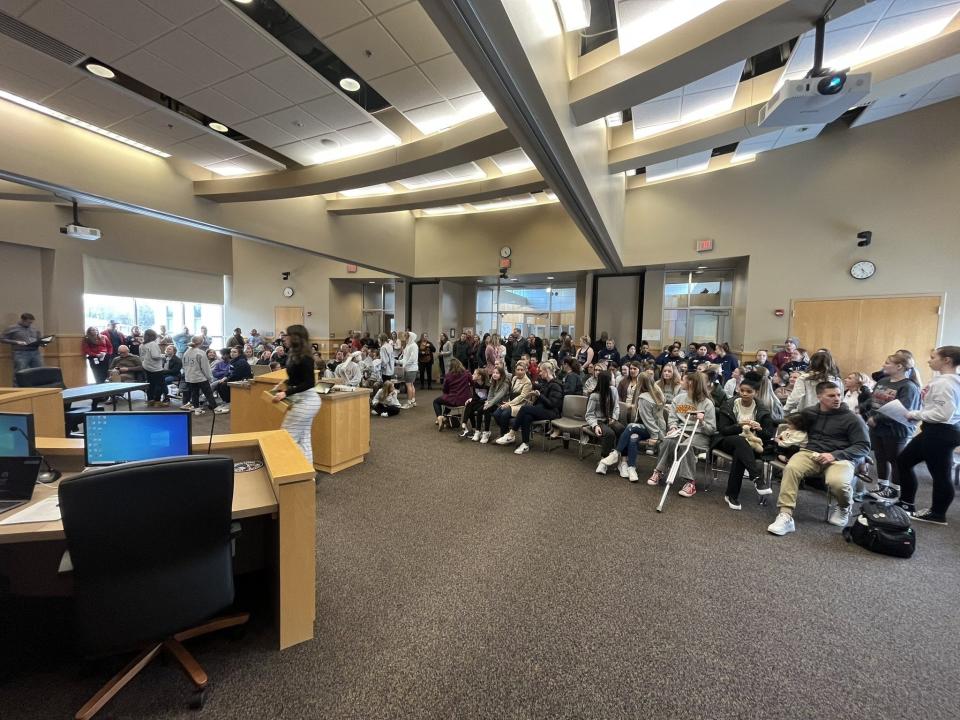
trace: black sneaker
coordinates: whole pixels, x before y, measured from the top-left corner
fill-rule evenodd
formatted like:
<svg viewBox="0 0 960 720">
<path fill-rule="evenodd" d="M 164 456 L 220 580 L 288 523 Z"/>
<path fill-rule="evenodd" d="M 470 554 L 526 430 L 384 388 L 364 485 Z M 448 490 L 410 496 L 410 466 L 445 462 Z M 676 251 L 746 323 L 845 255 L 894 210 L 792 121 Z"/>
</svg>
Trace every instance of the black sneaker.
<svg viewBox="0 0 960 720">
<path fill-rule="evenodd" d="M 912 513 L 912 518 L 915 520 L 946 526 L 947 522 L 945 516 L 935 514 L 929 509 L 924 509 L 919 511 Z"/>
<path fill-rule="evenodd" d="M 899 490 L 889 485 L 882 485 L 877 490 L 869 491 L 867 494 L 875 500 L 882 502 L 891 502 L 896 500 L 900 495 Z"/>
<path fill-rule="evenodd" d="M 899 501 L 894 504 L 902 509 L 910 515 L 912 515 L 916 510 L 916 506 L 912 503 L 908 503 L 903 501 Z"/>
<path fill-rule="evenodd" d="M 753 479 L 756 489 L 758 495 L 763 496 L 772 494 L 772 489 L 768 481 L 764 477 L 762 474 Z"/>
</svg>

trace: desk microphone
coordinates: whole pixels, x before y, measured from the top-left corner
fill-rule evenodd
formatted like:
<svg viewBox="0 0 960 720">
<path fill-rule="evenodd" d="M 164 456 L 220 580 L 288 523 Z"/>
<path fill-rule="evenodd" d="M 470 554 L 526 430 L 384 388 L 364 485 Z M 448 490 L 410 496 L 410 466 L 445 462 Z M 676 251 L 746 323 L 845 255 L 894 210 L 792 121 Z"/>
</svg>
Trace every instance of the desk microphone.
<svg viewBox="0 0 960 720">
<path fill-rule="evenodd" d="M 47 471 L 43 472 L 38 475 L 38 482 L 45 484 L 53 483 L 61 477 L 61 473 L 53 468 L 43 455 L 38 454 L 46 466 Z M 27 447 L 30 448 L 30 440 L 26 433 L 20 427 L 14 426 L 9 426 L 9 432 L 18 432 L 24 437 L 27 442 Z"/>
</svg>

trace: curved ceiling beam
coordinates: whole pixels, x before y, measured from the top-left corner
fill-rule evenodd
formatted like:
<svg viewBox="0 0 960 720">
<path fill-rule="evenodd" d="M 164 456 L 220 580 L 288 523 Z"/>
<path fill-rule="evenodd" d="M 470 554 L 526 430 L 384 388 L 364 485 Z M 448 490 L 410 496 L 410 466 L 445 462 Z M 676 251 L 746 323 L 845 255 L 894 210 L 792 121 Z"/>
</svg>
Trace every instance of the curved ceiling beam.
<svg viewBox="0 0 960 720">
<path fill-rule="evenodd" d="M 318 195 L 404 179 L 477 160 L 516 148 L 517 142 L 501 120 L 493 113 L 409 143 L 362 156 L 321 165 L 250 177 L 194 181 L 194 195 L 218 202 L 242 202 Z"/>
<path fill-rule="evenodd" d="M 425 190 L 361 198 L 342 199 L 327 201 L 326 210 L 331 213 L 345 215 L 378 213 L 438 207 L 500 198 L 505 196 L 542 191 L 547 188 L 546 182 L 536 169 L 490 179 Z"/>
<path fill-rule="evenodd" d="M 576 125 L 582 125 L 659 96 L 797 36 L 811 29 L 827 4 L 824 0 L 752 0 L 748 2 L 727 2 L 717 6 L 670 32 L 638 48 L 582 73 L 570 82 L 571 109 Z M 865 4 L 866 0 L 837 0 L 831 8 L 830 17 L 836 18 Z"/>
</svg>

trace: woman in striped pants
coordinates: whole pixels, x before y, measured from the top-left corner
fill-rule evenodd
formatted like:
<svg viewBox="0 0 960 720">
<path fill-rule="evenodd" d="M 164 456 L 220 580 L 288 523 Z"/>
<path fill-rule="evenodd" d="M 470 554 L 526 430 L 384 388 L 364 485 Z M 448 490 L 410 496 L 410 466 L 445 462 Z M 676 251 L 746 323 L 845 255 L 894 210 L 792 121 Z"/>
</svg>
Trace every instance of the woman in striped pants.
<svg viewBox="0 0 960 720">
<path fill-rule="evenodd" d="M 289 433 L 308 459 L 313 465 L 313 456 L 311 440 L 312 423 L 321 406 L 321 399 L 315 388 L 314 362 L 306 328 L 301 325 L 292 325 L 287 330 L 283 340 L 287 350 L 286 370 L 288 378 L 286 383 L 276 386 L 274 401 L 279 402 L 285 399 L 289 401 L 291 405 L 285 416 L 281 427 Z"/>
</svg>

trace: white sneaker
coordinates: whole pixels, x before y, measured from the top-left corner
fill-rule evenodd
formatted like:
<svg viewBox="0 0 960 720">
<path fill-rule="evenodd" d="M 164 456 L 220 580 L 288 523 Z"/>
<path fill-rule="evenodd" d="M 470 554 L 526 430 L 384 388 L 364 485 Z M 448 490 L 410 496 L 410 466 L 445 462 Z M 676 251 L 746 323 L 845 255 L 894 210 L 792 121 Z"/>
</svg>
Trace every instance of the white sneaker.
<svg viewBox="0 0 960 720">
<path fill-rule="evenodd" d="M 189 402 L 181 405 L 181 410 L 187 410 L 185 411 L 193 410 L 194 406 L 190 403 Z"/>
<path fill-rule="evenodd" d="M 618 466 L 618 470 L 620 477 L 624 478 L 624 479 L 628 478 L 629 469 L 626 461 L 622 459 Z"/>
<path fill-rule="evenodd" d="M 609 467 L 601 460 L 596 467 L 595 472 L 598 474 L 605 475 Z"/>
<path fill-rule="evenodd" d="M 742 509 L 742 507 L 739 501 L 733 501 L 730 497 L 725 495 L 724 498 L 729 508 L 732 510 L 738 511 Z"/>
<path fill-rule="evenodd" d="M 472 434 L 469 428 L 465 425 L 464 425 L 463 429 L 460 435 L 461 438 L 465 438 L 470 435 Z"/>
<path fill-rule="evenodd" d="M 829 524 L 840 527 L 846 527 L 849 521 L 851 512 L 849 507 L 845 508 L 834 506 L 830 512 L 827 521 Z"/>
<path fill-rule="evenodd" d="M 472 435 L 470 439 L 475 442 L 480 440 L 483 434 L 480 430 L 476 430 Z"/>
<path fill-rule="evenodd" d="M 498 438 L 495 443 L 499 445 L 504 445 L 513 444 L 516 439 L 515 433 L 513 431 L 509 431 L 508 433 Z"/>
<path fill-rule="evenodd" d="M 192 413 L 196 416 L 198 416 L 202 415 L 206 413 L 206 410 L 201 408 L 202 409 L 194 409 Z"/>
<path fill-rule="evenodd" d="M 774 522 L 767 527 L 769 533 L 779 536 L 783 536 L 787 534 L 795 531 L 795 523 L 793 517 L 786 513 L 781 512 L 777 516 Z"/>
<path fill-rule="evenodd" d="M 620 458 L 619 454 L 615 449 L 606 456 L 599 461 L 603 463 L 607 466 L 610 467 L 616 466 Z"/>
<path fill-rule="evenodd" d="M 385 412 L 384 412 L 379 415 L 384 418 L 385 418 L 389 417 L 389 413 Z"/>
<path fill-rule="evenodd" d="M 375 409 L 371 409 L 371 415 L 374 416 L 378 415 L 377 411 Z"/>
<path fill-rule="evenodd" d="M 402 410 L 404 410 L 411 409 L 413 406 L 410 402 L 406 402 L 400 406 Z"/>
<path fill-rule="evenodd" d="M 521 443 L 514 451 L 515 454 L 520 455 L 529 452 L 529 447 L 527 443 Z"/>
<path fill-rule="evenodd" d="M 479 440 L 480 444 L 488 444 L 490 438 L 491 432 L 487 431 L 482 432 Z"/>
<path fill-rule="evenodd" d="M 229 406 L 219 406 L 213 411 L 217 414 L 226 414 L 230 412 L 230 410 Z"/>
</svg>

